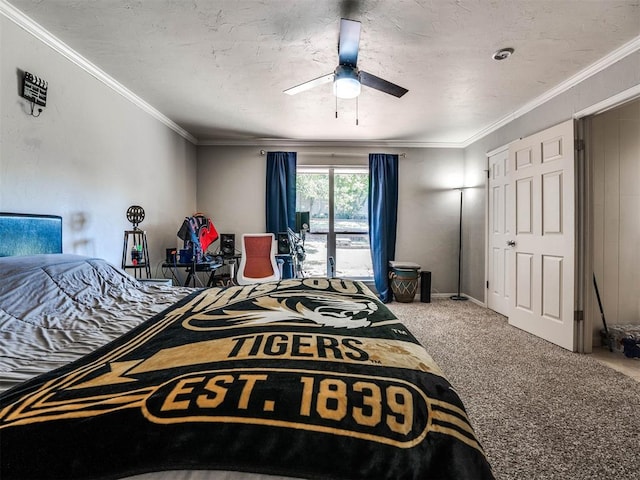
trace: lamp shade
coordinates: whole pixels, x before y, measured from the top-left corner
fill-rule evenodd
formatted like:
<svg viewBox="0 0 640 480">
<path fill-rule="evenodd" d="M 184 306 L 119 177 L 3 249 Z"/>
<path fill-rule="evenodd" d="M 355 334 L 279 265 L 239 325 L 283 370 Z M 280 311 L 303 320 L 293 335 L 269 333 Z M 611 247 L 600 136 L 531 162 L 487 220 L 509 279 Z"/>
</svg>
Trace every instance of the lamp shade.
<svg viewBox="0 0 640 480">
<path fill-rule="evenodd" d="M 335 95 L 339 98 L 346 99 L 356 98 L 361 92 L 361 85 L 358 76 L 357 68 L 344 65 L 339 65 L 336 69 L 334 75 L 334 82 L 333 86 Z"/>
</svg>

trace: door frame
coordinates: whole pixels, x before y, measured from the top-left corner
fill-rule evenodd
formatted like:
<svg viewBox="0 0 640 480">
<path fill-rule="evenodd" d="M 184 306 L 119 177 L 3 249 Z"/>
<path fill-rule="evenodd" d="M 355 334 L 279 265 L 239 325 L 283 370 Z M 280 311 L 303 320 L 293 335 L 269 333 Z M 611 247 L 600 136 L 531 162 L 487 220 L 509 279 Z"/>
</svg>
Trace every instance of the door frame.
<svg viewBox="0 0 640 480">
<path fill-rule="evenodd" d="M 593 160 L 590 150 L 591 130 L 591 117 L 640 98 L 640 85 L 637 85 L 574 113 L 573 117 L 576 122 L 576 133 L 579 146 L 578 150 L 579 160 L 576 171 L 577 177 L 576 188 L 581 190 L 579 199 L 582 204 L 580 210 L 576 210 L 576 215 L 580 214 L 581 230 L 575 232 L 582 234 L 581 251 L 575 260 L 582 267 L 576 279 L 576 287 L 580 284 L 580 293 L 576 292 L 578 303 L 578 311 L 582 313 L 583 321 L 579 322 L 578 353 L 591 353 L 593 349 L 593 333 L 594 326 L 600 319 L 600 312 L 596 310 L 596 297 L 593 285 L 593 268 L 594 242 L 593 221 L 594 217 L 593 194 Z"/>
<path fill-rule="evenodd" d="M 589 312 L 588 306 L 592 304 L 593 296 L 592 280 L 593 264 L 593 207 L 592 184 L 592 161 L 588 154 L 586 146 L 589 136 L 585 128 L 587 123 L 584 119 L 574 119 L 574 134 L 576 139 L 575 158 L 575 198 L 575 236 L 575 289 L 574 298 L 577 315 L 575 329 L 576 349 L 577 353 L 591 353 L 593 345 L 592 331 L 593 317 Z"/>
<path fill-rule="evenodd" d="M 576 325 L 577 335 L 576 351 L 580 353 L 591 353 L 593 348 L 593 328 L 598 314 L 595 310 L 595 293 L 592 287 L 593 257 L 593 202 L 592 185 L 593 165 L 589 150 L 590 130 L 589 117 L 599 114 L 640 97 L 640 85 L 637 85 L 576 112 L 571 116 L 575 121 L 574 131 L 577 140 L 575 181 L 576 197 L 575 214 L 576 218 L 575 283 L 575 294 L 576 314 L 579 320 Z M 485 278 L 484 301 L 487 306 L 487 293 L 486 282 L 488 278 L 489 241 L 489 213 L 488 202 L 489 188 L 487 180 L 485 191 Z M 485 153 L 488 173 L 489 157 L 508 147 L 508 143 Z"/>
</svg>

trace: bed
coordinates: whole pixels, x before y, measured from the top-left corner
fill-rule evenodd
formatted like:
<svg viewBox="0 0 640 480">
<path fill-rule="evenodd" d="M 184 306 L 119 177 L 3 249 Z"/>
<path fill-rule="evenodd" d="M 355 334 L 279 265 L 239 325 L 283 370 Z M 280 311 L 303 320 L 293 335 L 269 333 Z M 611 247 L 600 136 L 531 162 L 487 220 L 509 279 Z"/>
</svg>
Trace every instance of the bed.
<svg viewBox="0 0 640 480">
<path fill-rule="evenodd" d="M 458 395 L 417 340 L 362 282 L 321 278 L 292 279 L 256 285 L 201 289 L 143 284 L 103 260 L 55 252 L 39 253 L 30 251 L 0 259 L 0 479 L 230 478 L 433 479 L 492 479 L 492 472 Z M 7 215 L 0 214 L 0 225 L 6 225 Z"/>
</svg>

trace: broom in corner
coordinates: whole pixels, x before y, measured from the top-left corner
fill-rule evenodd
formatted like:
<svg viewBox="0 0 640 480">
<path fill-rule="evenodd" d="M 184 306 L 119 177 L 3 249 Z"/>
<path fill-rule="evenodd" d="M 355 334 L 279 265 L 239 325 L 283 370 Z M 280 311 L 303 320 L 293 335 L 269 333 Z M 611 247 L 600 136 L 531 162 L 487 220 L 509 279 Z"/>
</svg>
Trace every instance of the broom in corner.
<svg viewBox="0 0 640 480">
<path fill-rule="evenodd" d="M 610 352 L 613 352 L 612 344 L 612 340 L 608 330 L 605 317 L 601 300 L 595 274 L 593 274 L 593 281 L 601 316 L 609 349 Z"/>
</svg>

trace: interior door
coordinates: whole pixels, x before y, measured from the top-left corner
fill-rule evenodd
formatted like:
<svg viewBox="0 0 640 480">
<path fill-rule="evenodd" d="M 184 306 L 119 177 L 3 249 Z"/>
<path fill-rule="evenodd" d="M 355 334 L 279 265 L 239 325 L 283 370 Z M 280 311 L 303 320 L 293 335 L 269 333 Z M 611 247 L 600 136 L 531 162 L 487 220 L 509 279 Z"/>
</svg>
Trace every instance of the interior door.
<svg viewBox="0 0 640 480">
<path fill-rule="evenodd" d="M 509 229 L 511 223 L 507 221 L 508 216 L 513 214 L 508 201 L 510 185 L 509 173 L 509 153 L 507 148 L 489 156 L 489 181 L 488 202 L 489 208 L 488 269 L 487 304 L 489 308 L 505 316 L 509 316 L 509 310 L 510 260 L 513 253 L 507 243 L 512 239 L 512 233 Z"/>
<path fill-rule="evenodd" d="M 526 138 L 515 141 L 509 146 L 509 169 L 510 186 L 508 202 L 514 206 L 514 214 L 509 217 L 513 255 L 510 271 L 511 278 L 509 323 L 567 349 L 575 350 L 574 316 L 575 248 L 575 179 L 573 119 Z"/>
</svg>

